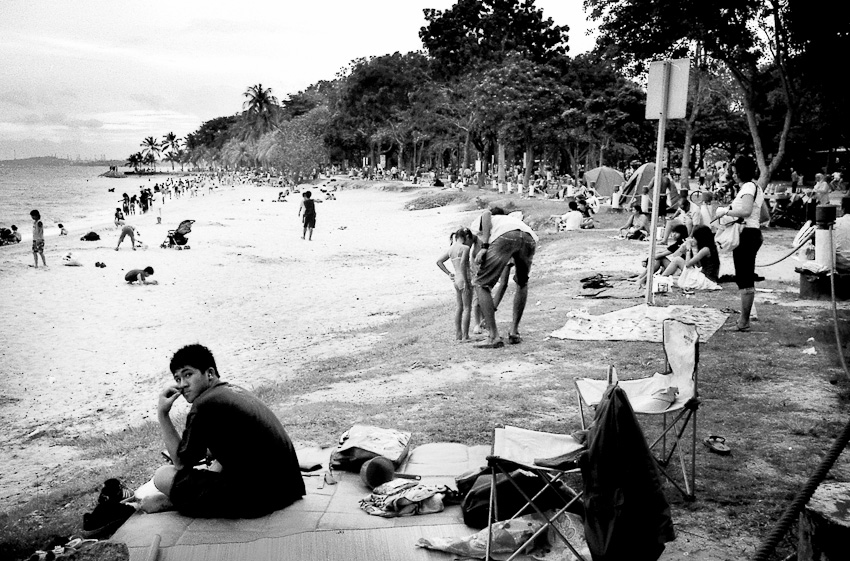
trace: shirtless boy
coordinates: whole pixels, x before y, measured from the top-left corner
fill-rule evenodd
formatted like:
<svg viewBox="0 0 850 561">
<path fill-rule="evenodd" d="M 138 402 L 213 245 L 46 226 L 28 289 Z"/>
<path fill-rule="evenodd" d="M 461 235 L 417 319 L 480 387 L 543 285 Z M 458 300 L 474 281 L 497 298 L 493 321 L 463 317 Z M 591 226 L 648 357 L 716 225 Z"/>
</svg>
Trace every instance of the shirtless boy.
<svg viewBox="0 0 850 561">
<path fill-rule="evenodd" d="M 147 281 L 147 277 L 154 275 L 154 269 L 149 266 L 143 269 L 134 269 L 127 272 L 124 278 L 130 284 L 137 282 L 140 284 L 159 284 L 156 280 Z"/>
</svg>

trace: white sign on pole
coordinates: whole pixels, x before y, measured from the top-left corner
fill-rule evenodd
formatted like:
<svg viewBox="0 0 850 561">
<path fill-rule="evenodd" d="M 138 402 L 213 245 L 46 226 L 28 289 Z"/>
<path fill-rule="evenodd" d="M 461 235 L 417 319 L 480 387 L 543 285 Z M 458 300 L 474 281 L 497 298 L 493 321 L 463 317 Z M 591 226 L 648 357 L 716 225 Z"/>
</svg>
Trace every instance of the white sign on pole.
<svg viewBox="0 0 850 561">
<path fill-rule="evenodd" d="M 649 70 L 645 119 L 656 120 L 661 118 L 664 106 L 663 89 L 664 65 L 669 62 L 670 66 L 669 84 L 667 104 L 667 119 L 682 119 L 686 117 L 687 98 L 689 75 L 689 58 L 666 61 L 651 62 Z"/>
</svg>

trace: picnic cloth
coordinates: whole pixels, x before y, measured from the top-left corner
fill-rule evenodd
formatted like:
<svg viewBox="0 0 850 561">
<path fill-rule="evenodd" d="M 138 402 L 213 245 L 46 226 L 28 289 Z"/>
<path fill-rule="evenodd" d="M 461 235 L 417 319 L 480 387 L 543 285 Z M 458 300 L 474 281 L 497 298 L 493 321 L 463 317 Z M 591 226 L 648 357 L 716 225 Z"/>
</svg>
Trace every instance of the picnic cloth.
<svg viewBox="0 0 850 561">
<path fill-rule="evenodd" d="M 659 306 L 649 306 L 643 304 L 595 316 L 574 312 L 563 327 L 551 333 L 552 337 L 573 340 L 630 341 L 662 342 L 662 324 L 665 319 L 672 318 L 696 324 L 701 342 L 706 342 L 726 321 L 728 314 L 716 309 L 707 307 L 697 308 L 689 305 Z"/>
<path fill-rule="evenodd" d="M 330 450 L 326 449 L 316 456 L 325 459 L 324 469 L 317 472 L 320 476 L 304 476 L 307 496 L 286 508 L 257 519 L 198 519 L 183 516 L 173 511 L 151 514 L 135 513 L 113 536 L 110 541 L 127 543 L 131 561 L 149 560 L 153 542 L 157 539 L 158 561 L 182 561 L 218 559 L 250 559 L 254 561 L 278 561 L 314 559 L 345 559 L 349 561 L 444 560 L 445 554 L 414 547 L 418 539 L 430 536 L 466 536 L 471 530 L 464 523 L 459 506 L 453 505 L 435 514 L 387 518 L 368 515 L 360 509 L 360 501 L 370 493 L 356 473 L 333 471 L 337 485 L 325 485 L 323 476 Z M 486 466 L 491 445 L 470 446 L 454 443 L 430 443 L 415 448 L 398 471 L 420 475 L 424 484 L 453 486 L 458 475 Z"/>
</svg>

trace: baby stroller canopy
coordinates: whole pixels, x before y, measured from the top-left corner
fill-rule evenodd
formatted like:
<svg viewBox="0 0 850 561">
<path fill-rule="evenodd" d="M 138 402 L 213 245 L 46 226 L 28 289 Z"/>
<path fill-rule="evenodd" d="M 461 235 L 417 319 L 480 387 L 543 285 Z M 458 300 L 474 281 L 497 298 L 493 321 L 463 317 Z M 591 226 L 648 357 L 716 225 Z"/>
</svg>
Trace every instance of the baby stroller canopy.
<svg viewBox="0 0 850 561">
<path fill-rule="evenodd" d="M 183 220 L 175 230 L 169 230 L 165 241 L 161 245 L 162 248 L 175 248 L 179 250 L 191 248 L 187 244 L 188 240 L 187 236 L 191 231 L 192 224 L 196 221 L 193 220 Z"/>
</svg>

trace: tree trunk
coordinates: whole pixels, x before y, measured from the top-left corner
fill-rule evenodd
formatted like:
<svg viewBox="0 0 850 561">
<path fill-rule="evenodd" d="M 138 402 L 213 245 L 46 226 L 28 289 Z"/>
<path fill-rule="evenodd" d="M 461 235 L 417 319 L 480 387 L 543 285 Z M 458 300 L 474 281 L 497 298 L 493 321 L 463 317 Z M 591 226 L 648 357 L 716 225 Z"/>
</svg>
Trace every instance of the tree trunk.
<svg viewBox="0 0 850 561">
<path fill-rule="evenodd" d="M 680 187 L 690 191 L 690 160 L 691 148 L 693 137 L 693 129 L 688 122 L 686 125 L 685 136 L 682 157 L 682 162 L 680 172 Z"/>
<path fill-rule="evenodd" d="M 466 131 L 465 139 L 463 149 L 463 162 L 462 169 L 469 169 L 469 147 L 471 142 L 470 137 L 469 131 Z"/>
<path fill-rule="evenodd" d="M 524 190 L 527 192 L 530 182 L 532 172 L 533 160 L 534 157 L 533 146 L 530 140 L 526 141 L 525 167 L 523 181 Z"/>
<path fill-rule="evenodd" d="M 500 141 L 497 146 L 498 156 L 498 177 L 497 179 L 500 185 L 504 184 L 506 180 L 505 159 L 505 148 L 504 143 Z"/>
</svg>

